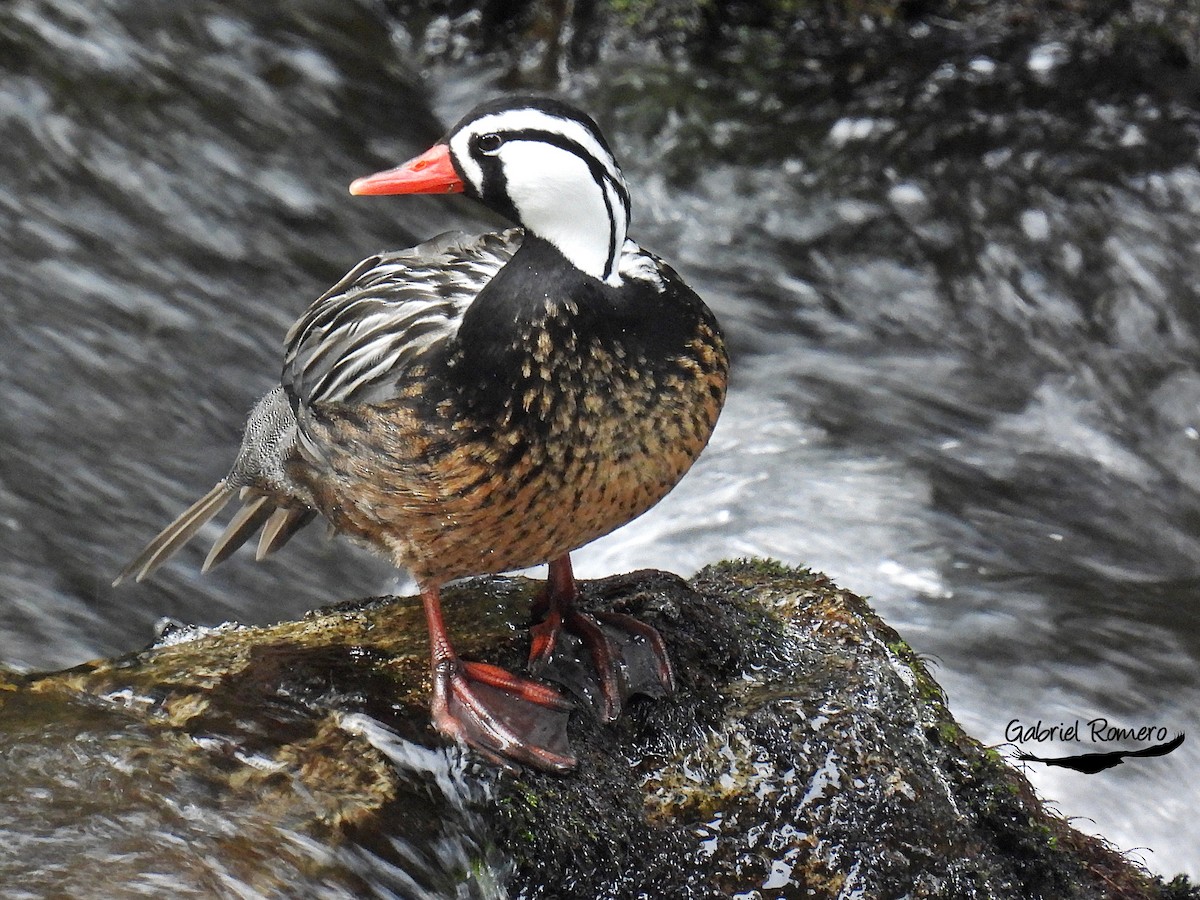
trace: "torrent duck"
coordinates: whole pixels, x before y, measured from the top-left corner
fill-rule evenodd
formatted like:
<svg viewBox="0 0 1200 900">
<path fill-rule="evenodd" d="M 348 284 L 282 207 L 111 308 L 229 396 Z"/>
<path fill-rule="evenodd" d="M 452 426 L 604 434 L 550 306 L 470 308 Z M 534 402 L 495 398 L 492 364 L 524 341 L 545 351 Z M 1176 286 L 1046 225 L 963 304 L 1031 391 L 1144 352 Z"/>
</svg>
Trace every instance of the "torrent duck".
<svg viewBox="0 0 1200 900">
<path fill-rule="evenodd" d="M 286 335 L 281 382 L 253 408 L 237 459 L 228 475 L 154 539 L 117 579 L 148 576 L 237 495 L 242 505 L 204 561 L 206 571 L 261 529 L 257 558 L 270 554 L 316 515 L 410 571 L 420 585 L 431 641 L 434 726 L 491 757 L 563 772 L 576 764 L 564 739 L 567 702 L 556 690 L 498 667 L 459 659 L 443 624 L 439 590 L 449 580 L 549 563 L 549 577 L 540 605 L 546 617 L 532 629 L 531 670 L 544 669 L 564 629 L 588 647 L 599 674 L 602 719 L 620 713 L 620 647 L 644 647 L 663 692 L 672 690 L 674 673 L 656 630 L 626 615 L 581 613 L 569 553 L 649 510 L 674 487 L 706 446 L 725 398 L 728 360 L 718 322 L 674 270 L 627 238 L 630 194 L 612 153 L 593 120 L 567 104 L 546 98 L 510 97 L 486 103 L 469 113 L 432 149 L 399 167 L 354 181 L 349 190 L 360 195 L 463 192 L 518 226 L 482 236 L 444 235 L 404 251 L 380 253 L 361 262 L 305 312 Z"/>
</svg>

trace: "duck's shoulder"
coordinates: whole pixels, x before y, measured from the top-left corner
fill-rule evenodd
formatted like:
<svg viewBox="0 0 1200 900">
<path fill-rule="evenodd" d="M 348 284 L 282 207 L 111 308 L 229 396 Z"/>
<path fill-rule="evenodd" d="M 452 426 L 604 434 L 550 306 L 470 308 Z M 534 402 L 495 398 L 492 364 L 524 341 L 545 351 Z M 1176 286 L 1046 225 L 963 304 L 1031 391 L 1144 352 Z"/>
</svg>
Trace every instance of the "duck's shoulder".
<svg viewBox="0 0 1200 900">
<path fill-rule="evenodd" d="M 644 249 L 632 239 L 626 239 L 619 257 L 614 281 L 616 286 L 631 284 L 640 289 L 648 289 L 660 294 L 666 292 L 674 282 L 683 283 L 679 276 L 656 255 Z"/>
<path fill-rule="evenodd" d="M 671 337 L 686 338 L 700 325 L 719 331 L 715 318 L 702 299 L 675 269 L 658 256 L 627 239 L 620 256 L 617 271 L 618 281 L 606 293 L 618 311 L 618 317 L 630 317 L 646 320 L 655 339 Z"/>
</svg>

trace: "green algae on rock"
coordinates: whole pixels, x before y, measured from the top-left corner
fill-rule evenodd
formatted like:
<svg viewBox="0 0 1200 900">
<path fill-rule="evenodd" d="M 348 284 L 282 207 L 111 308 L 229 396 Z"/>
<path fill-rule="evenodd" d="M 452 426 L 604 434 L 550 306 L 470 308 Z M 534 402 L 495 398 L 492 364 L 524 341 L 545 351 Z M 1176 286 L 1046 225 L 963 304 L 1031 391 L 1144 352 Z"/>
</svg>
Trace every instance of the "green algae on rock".
<svg viewBox="0 0 1200 900">
<path fill-rule="evenodd" d="M 586 604 L 643 616 L 663 633 L 675 661 L 679 688 L 672 697 L 635 700 L 617 723 L 600 726 L 591 715 L 586 663 L 568 640 L 548 673 L 579 696 L 570 734 L 581 766 L 568 777 L 482 767 L 428 727 L 426 649 L 419 600 L 388 598 L 349 603 L 267 628 L 182 629 L 146 651 L 45 676 L 5 673 L 0 683 L 0 771 L 10 788 L 0 807 L 6 853 L 0 855 L 0 880 L 34 892 L 117 896 L 170 883 L 174 896 L 238 895 L 342 897 L 371 892 L 409 897 L 990 897 L 1184 897 L 1192 891 L 1185 883 L 1161 886 L 1098 839 L 1084 836 L 1044 809 L 1022 776 L 961 731 L 919 657 L 858 598 L 818 575 L 762 560 L 710 566 L 689 582 L 662 572 L 641 572 L 584 584 Z M 446 613 L 465 655 L 519 668 L 537 581 L 494 578 L 469 581 L 447 592 Z"/>
</svg>

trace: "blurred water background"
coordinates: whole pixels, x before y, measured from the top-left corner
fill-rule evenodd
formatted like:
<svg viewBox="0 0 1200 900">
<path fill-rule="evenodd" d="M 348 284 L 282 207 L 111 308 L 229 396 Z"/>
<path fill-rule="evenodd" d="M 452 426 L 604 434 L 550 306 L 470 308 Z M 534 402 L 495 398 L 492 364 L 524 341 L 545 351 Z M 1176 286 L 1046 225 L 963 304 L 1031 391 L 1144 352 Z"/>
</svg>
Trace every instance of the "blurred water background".
<svg viewBox="0 0 1200 900">
<path fill-rule="evenodd" d="M 159 3 L 137 0 L 9 0 L 0 7 L 0 662 L 23 670 L 61 667 L 148 644 L 158 620 L 270 622 L 342 599 L 409 589 L 388 565 L 313 528 L 265 565 L 241 555 L 201 578 L 202 541 L 144 585 L 110 589 L 111 578 L 144 541 L 225 472 L 250 404 L 277 379 L 282 333 L 307 304 L 362 256 L 450 229 L 492 226 L 462 198 L 351 199 L 349 180 L 420 152 L 476 100 L 516 86 L 548 86 L 591 110 L 610 136 L 634 193 L 634 237 L 676 266 L 722 318 L 736 359 L 732 394 L 712 445 L 685 483 L 654 511 L 578 555 L 584 577 L 655 565 L 687 575 L 718 558 L 760 554 L 821 569 L 871 601 L 919 652 L 935 657 L 955 714 L 979 740 L 1001 745 L 1010 720 L 1158 725 L 1190 735 L 1179 752 L 1090 776 L 1035 767 L 1030 773 L 1045 798 L 1164 875 L 1200 872 L 1191 820 L 1200 800 L 1200 272 L 1200 115 L 1189 39 L 1147 5 L 1119 4 L 1126 16 L 1047 29 L 1036 19 L 978 19 L 969 27 L 928 14 L 880 27 L 771 29 L 749 19 L 688 45 L 589 32 L 586 19 L 509 24 L 485 9 L 446 15 L 419 5 L 314 0 Z M 1080 752 L 1078 743 L 1025 746 L 1036 753 Z"/>
</svg>

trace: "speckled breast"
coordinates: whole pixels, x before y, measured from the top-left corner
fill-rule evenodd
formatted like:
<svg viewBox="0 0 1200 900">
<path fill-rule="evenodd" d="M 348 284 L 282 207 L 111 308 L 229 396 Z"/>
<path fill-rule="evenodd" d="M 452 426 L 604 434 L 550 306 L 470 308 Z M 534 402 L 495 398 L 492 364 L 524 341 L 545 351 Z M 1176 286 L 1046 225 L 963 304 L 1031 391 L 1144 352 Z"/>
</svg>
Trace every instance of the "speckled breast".
<svg viewBox="0 0 1200 900">
<path fill-rule="evenodd" d="M 610 337 L 582 337 L 570 327 L 570 303 L 528 323 L 515 338 L 524 351 L 498 372 L 479 372 L 477 386 L 450 391 L 431 402 L 428 380 L 418 374 L 394 401 L 382 405 L 324 410 L 312 423 L 330 468 L 314 479 L 317 503 L 338 528 L 387 550 L 395 560 L 425 582 L 516 569 L 543 563 L 604 535 L 648 510 L 672 489 L 698 457 L 711 435 L 724 400 L 728 362 L 720 332 L 706 308 L 670 353 L 653 355 Z"/>
</svg>

